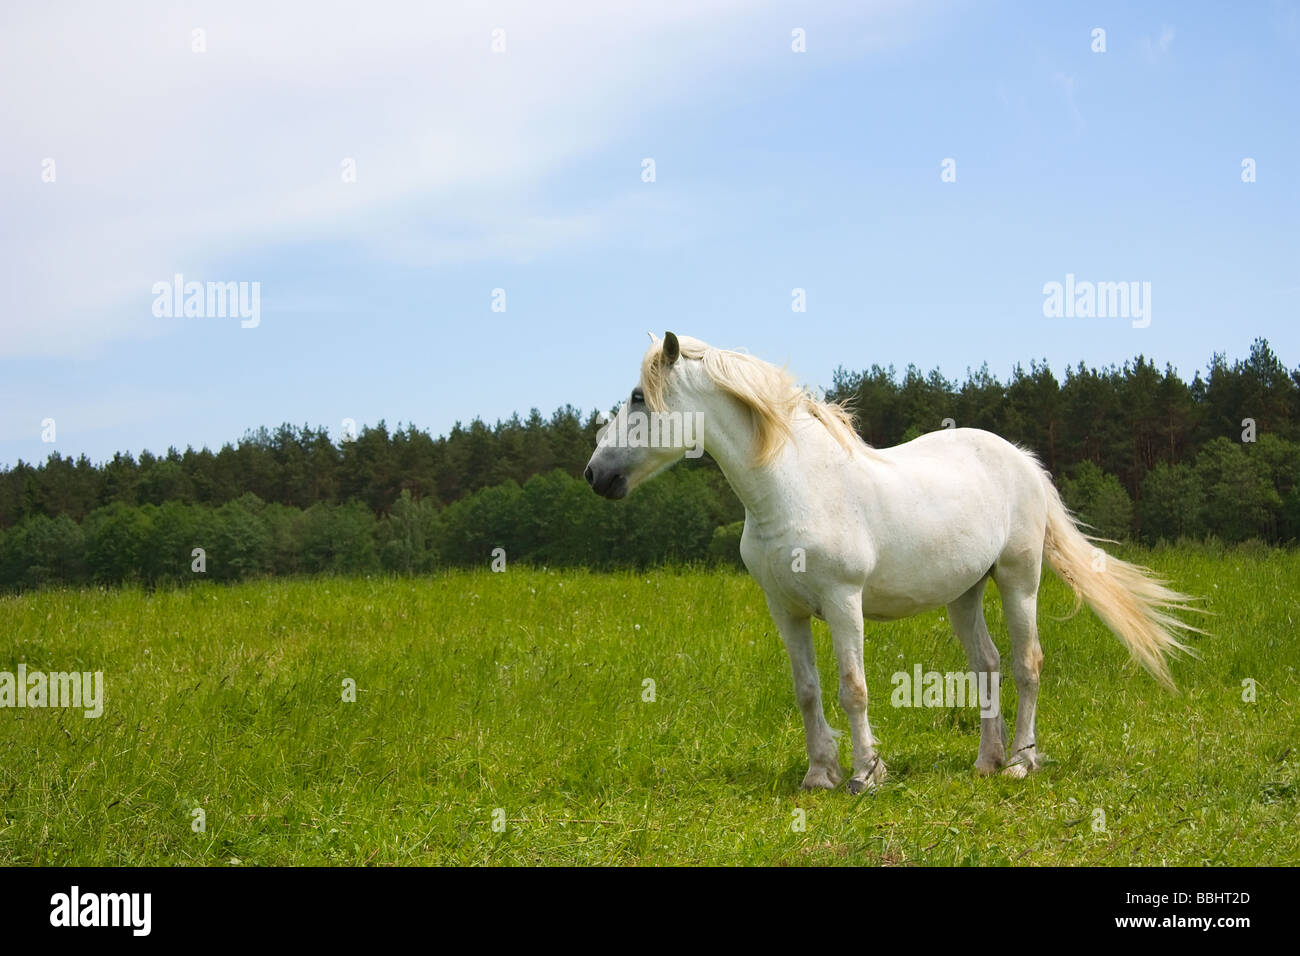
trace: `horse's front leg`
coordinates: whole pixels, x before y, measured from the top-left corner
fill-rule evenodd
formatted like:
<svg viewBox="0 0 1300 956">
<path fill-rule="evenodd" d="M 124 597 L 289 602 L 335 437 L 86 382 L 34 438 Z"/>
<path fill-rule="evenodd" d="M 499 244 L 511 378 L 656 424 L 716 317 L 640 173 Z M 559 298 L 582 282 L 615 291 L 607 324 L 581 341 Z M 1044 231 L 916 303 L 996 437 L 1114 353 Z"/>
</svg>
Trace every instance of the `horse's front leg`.
<svg viewBox="0 0 1300 956">
<path fill-rule="evenodd" d="M 834 604 L 828 603 L 823 612 L 831 631 L 839 669 L 839 700 L 850 721 L 853 753 L 853 772 L 848 785 L 849 791 L 855 794 L 874 789 L 886 777 L 886 769 L 875 750 L 876 742 L 871 733 L 867 717 L 868 695 L 864 674 L 863 651 L 863 622 L 860 594 L 853 594 Z"/>
<path fill-rule="evenodd" d="M 835 789 L 842 779 L 837 743 L 825 717 L 809 617 L 793 615 L 769 600 L 769 611 L 780 632 L 790 658 L 796 698 L 803 720 L 810 767 L 802 783 L 805 789 Z"/>
</svg>

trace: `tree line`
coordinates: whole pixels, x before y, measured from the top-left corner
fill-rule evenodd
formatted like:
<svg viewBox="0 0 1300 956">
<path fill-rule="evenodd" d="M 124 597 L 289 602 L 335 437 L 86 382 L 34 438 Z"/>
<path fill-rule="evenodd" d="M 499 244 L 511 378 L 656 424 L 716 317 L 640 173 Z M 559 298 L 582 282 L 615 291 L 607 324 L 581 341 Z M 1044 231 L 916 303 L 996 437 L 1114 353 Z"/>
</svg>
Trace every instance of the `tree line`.
<svg viewBox="0 0 1300 956">
<path fill-rule="evenodd" d="M 538 411 L 489 426 L 478 419 L 437 438 L 411 425 L 391 431 L 383 422 L 337 442 L 321 427 L 260 429 L 217 451 L 172 448 L 164 455 L 120 453 L 100 464 L 52 453 L 45 462 L 0 469 L 0 589 L 53 584 L 184 581 L 201 576 L 225 581 L 256 574 L 422 572 L 443 565 L 480 565 L 498 559 L 560 566 L 637 567 L 670 561 L 735 560 L 743 509 L 708 459 L 687 462 L 615 505 L 592 494 L 580 476 L 594 444 L 599 416 L 566 406 L 545 419 Z M 1054 475 L 1068 504 L 1107 537 L 1145 541 L 1215 538 L 1227 542 L 1258 539 L 1279 545 L 1300 539 L 1300 370 L 1287 370 L 1264 340 L 1256 340 L 1247 359 L 1230 363 L 1219 354 L 1189 381 L 1141 356 L 1121 367 L 1067 369 L 1062 380 L 1037 361 L 1000 382 L 984 367 L 959 382 L 909 366 L 900 377 L 893 367 L 856 372 L 836 369 L 828 398 L 850 402 L 864 440 L 885 447 L 946 426 L 987 428 L 1036 452 Z"/>
</svg>

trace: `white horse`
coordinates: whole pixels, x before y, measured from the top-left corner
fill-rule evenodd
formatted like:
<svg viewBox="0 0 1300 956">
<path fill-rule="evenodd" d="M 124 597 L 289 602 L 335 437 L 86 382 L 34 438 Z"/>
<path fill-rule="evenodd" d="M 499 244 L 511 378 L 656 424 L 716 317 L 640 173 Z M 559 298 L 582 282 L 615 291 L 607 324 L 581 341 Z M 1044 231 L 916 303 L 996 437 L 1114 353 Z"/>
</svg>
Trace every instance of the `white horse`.
<svg viewBox="0 0 1300 956">
<path fill-rule="evenodd" d="M 1001 661 L 983 619 L 982 597 L 988 579 L 996 581 L 1007 618 L 1018 701 L 1014 738 L 1008 754 L 1002 716 L 982 714 L 976 771 L 1022 777 L 1041 765 L 1034 730 L 1042 658 L 1035 618 L 1043 559 L 1092 609 L 1161 683 L 1172 686 L 1165 655 L 1188 650 L 1174 634 L 1198 630 L 1168 613 L 1190 609 L 1187 598 L 1141 568 L 1105 554 L 1076 525 L 1036 457 L 987 431 L 963 428 L 936 431 L 891 449 L 872 449 L 857 436 L 846 408 L 816 400 L 782 369 L 744 353 L 722 350 L 669 332 L 645 353 L 639 385 L 603 432 L 584 475 L 597 494 L 618 499 L 689 452 L 684 421 L 702 424 L 702 445 L 721 467 L 747 512 L 740 548 L 743 562 L 761 587 L 789 654 L 810 762 L 803 787 L 832 789 L 843 779 L 835 737 L 825 718 L 810 625 L 813 615 L 828 622 L 839 670 L 839 700 L 851 723 L 853 762 L 848 787 L 853 794 L 876 787 L 886 774 L 868 723 L 863 658 L 863 619 L 888 622 L 944 605 L 981 687 L 996 687 Z"/>
</svg>

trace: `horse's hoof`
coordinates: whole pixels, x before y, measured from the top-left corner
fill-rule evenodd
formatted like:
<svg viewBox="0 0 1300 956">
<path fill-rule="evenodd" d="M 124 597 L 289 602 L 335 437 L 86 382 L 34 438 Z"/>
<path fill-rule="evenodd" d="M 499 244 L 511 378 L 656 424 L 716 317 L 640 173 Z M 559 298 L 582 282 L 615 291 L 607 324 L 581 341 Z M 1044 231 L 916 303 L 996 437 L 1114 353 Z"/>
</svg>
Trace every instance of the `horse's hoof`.
<svg viewBox="0 0 1300 956">
<path fill-rule="evenodd" d="M 838 785 L 841 778 L 839 772 L 823 767 L 809 768 L 801 786 L 805 790 L 834 790 Z"/>
<path fill-rule="evenodd" d="M 1032 773 L 1040 769 L 1042 762 L 1041 755 L 1034 751 L 1029 751 L 1018 756 L 1007 766 L 1002 771 L 1003 775 L 1015 779 L 1023 779 Z"/>
<path fill-rule="evenodd" d="M 884 763 L 877 757 L 868 771 L 856 774 L 848 782 L 848 792 L 853 795 L 858 795 L 864 792 L 874 792 L 885 779 L 887 772 Z"/>
<path fill-rule="evenodd" d="M 974 769 L 977 775 L 984 776 L 989 776 L 998 772 L 1002 767 L 1002 761 L 984 760 L 977 760 L 974 765 Z"/>
</svg>

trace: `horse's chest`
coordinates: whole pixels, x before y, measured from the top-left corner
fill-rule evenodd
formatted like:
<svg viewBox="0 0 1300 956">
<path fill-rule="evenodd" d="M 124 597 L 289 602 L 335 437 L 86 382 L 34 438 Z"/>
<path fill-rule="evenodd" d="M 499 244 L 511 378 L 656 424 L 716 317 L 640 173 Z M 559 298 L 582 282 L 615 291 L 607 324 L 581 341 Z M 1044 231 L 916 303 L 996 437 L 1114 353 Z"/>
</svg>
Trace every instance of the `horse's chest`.
<svg viewBox="0 0 1300 956">
<path fill-rule="evenodd" d="M 769 598 L 791 611 L 820 615 L 827 591 L 833 589 L 831 584 L 845 581 L 846 575 L 843 553 L 832 555 L 820 546 L 791 539 L 777 542 L 742 539 L 742 558 L 750 572 Z"/>
</svg>

